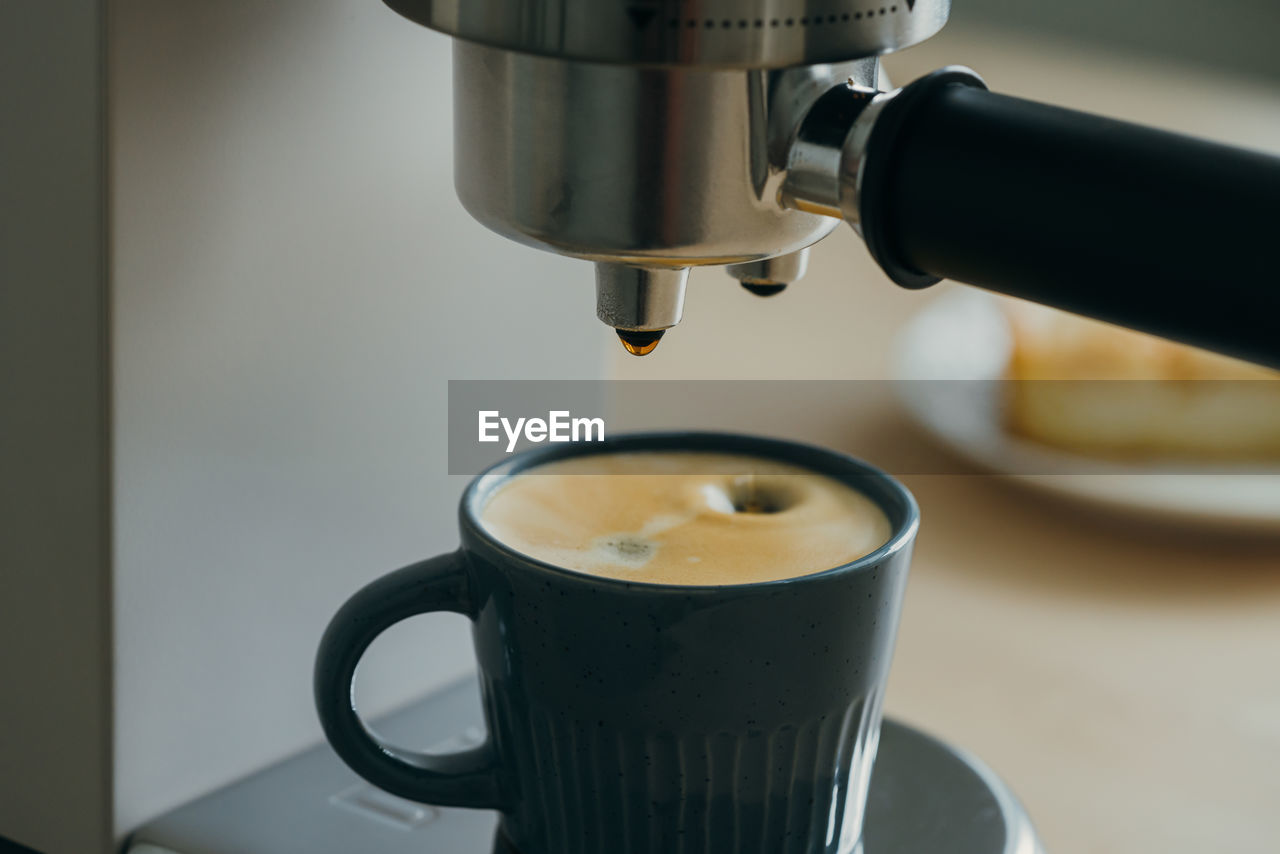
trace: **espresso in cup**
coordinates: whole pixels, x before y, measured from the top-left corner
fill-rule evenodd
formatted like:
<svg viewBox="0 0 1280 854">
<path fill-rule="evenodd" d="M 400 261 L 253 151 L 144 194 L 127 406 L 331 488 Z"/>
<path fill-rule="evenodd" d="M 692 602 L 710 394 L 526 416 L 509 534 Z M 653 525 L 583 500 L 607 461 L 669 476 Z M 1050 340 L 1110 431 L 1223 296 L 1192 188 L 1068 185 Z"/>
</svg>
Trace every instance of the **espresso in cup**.
<svg viewBox="0 0 1280 854">
<path fill-rule="evenodd" d="M 881 704 L 918 516 L 914 501 L 900 483 L 860 461 L 809 445 L 733 434 L 669 433 L 613 437 L 604 443 L 543 449 L 513 456 L 479 475 L 464 492 L 460 507 L 460 548 L 386 574 L 357 592 L 335 615 L 321 641 L 315 669 L 315 697 L 324 731 L 340 757 L 366 780 L 398 796 L 430 804 L 494 809 L 501 813 L 500 838 L 522 854 L 667 854 L 857 854 L 880 722 Z M 476 747 L 447 755 L 426 754 L 385 741 L 364 725 L 353 703 L 352 681 L 362 654 L 378 634 L 406 617 L 435 611 L 459 612 L 471 619 L 488 740 Z M 447 653 L 425 646 L 424 659 Z"/>
<path fill-rule="evenodd" d="M 481 524 L 495 539 L 532 558 L 578 572 L 636 582 L 701 586 L 757 583 L 810 574 L 837 567 L 871 553 L 891 537 L 891 525 L 885 513 L 861 492 L 840 481 L 785 462 L 733 454 L 682 452 L 650 452 L 571 458 L 545 464 L 508 480 L 489 498 L 480 515 Z"/>
</svg>

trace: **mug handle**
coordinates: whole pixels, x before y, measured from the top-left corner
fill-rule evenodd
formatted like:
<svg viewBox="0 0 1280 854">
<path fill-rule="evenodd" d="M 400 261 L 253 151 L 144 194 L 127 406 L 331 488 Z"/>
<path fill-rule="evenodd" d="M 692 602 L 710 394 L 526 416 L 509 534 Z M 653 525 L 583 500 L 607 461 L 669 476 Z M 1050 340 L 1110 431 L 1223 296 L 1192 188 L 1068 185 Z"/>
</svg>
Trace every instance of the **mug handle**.
<svg viewBox="0 0 1280 854">
<path fill-rule="evenodd" d="M 464 559 L 459 551 L 412 564 L 377 579 L 354 594 L 333 617 L 321 639 L 314 672 L 315 703 L 324 733 L 339 756 L 365 780 L 392 794 L 415 801 L 447 806 L 500 809 L 504 806 L 499 779 L 499 763 L 491 737 L 478 747 L 450 754 L 430 755 L 393 746 L 376 737 L 363 723 L 355 706 L 353 681 L 357 665 L 372 641 L 390 626 L 412 616 L 437 611 L 451 611 L 471 617 L 471 605 Z"/>
</svg>

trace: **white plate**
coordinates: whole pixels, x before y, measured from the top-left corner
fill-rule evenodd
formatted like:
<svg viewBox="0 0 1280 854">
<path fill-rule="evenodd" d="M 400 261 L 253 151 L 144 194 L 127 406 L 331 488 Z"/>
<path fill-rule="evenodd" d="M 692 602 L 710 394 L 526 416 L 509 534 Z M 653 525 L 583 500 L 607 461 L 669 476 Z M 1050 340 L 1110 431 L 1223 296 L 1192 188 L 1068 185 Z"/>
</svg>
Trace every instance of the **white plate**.
<svg viewBox="0 0 1280 854">
<path fill-rule="evenodd" d="M 1012 346 L 1007 323 L 994 296 L 975 290 L 956 290 L 934 301 L 907 324 L 899 336 L 893 362 L 896 391 L 912 417 L 941 444 L 987 470 L 1008 475 L 1013 481 L 1066 497 L 1127 510 L 1210 523 L 1265 528 L 1280 532 L 1280 470 L 1223 472 L 1221 466 L 1201 472 L 1183 470 L 1175 474 L 1140 465 L 1106 464 L 1091 458 L 1055 449 L 1011 435 L 1002 426 L 998 385 L 994 382 L 939 382 L 943 380 L 1000 380 Z"/>
</svg>

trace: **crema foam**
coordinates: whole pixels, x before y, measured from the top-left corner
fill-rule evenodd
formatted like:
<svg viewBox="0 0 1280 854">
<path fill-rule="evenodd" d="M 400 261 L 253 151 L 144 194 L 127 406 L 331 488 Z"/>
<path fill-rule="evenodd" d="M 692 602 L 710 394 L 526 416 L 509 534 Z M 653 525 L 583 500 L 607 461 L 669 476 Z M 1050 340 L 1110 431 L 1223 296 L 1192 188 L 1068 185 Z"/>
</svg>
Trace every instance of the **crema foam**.
<svg viewBox="0 0 1280 854">
<path fill-rule="evenodd" d="M 885 513 L 857 489 L 810 470 L 765 458 L 725 454 L 657 451 L 584 456 L 549 463 L 515 476 L 495 489 L 481 513 L 481 525 L 500 542 L 532 558 L 574 571 L 640 582 L 682 585 L 722 585 L 754 583 L 822 572 L 867 555 L 888 541 L 892 531 Z"/>
</svg>

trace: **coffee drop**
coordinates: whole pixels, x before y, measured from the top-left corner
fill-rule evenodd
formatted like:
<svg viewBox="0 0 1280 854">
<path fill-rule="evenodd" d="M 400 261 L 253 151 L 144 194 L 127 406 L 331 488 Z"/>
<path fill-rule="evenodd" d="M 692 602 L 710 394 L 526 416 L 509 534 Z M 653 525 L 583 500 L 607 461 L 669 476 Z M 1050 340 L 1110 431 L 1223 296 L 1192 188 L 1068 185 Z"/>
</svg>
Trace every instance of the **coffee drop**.
<svg viewBox="0 0 1280 854">
<path fill-rule="evenodd" d="M 616 332 L 624 347 L 631 354 L 637 356 L 645 356 L 652 352 L 657 346 L 665 331 L 666 330 L 644 331 L 618 329 Z"/>
</svg>

